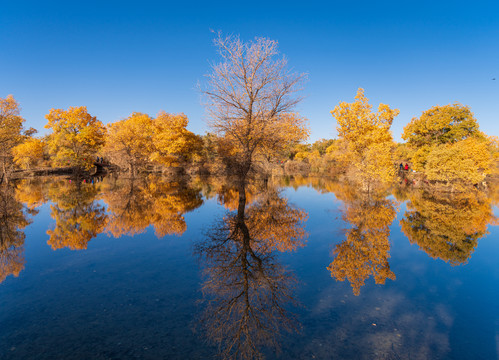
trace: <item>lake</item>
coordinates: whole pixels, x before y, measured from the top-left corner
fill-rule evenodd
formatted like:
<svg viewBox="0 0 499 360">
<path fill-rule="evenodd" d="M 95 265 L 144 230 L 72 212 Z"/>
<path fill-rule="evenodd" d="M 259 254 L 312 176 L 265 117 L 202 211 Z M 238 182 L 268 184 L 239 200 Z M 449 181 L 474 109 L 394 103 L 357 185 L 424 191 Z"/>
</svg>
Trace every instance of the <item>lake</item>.
<svg viewBox="0 0 499 360">
<path fill-rule="evenodd" d="M 208 359 L 213 358 L 358 359 L 499 359 L 499 266 L 498 195 L 495 189 L 486 192 L 473 189 L 467 194 L 429 193 L 406 184 L 366 194 L 348 183 L 310 177 L 281 177 L 242 182 L 210 178 L 172 181 L 153 175 L 133 180 L 111 176 L 81 182 L 62 178 L 44 178 L 18 181 L 0 189 L 0 359 Z"/>
</svg>

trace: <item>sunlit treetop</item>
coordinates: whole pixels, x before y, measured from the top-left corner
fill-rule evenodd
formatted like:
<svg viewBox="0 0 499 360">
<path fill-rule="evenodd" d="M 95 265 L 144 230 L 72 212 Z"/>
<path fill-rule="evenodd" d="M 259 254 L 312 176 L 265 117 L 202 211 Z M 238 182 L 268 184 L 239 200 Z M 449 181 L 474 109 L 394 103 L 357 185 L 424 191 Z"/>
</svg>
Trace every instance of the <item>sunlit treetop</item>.
<svg viewBox="0 0 499 360">
<path fill-rule="evenodd" d="M 21 132 L 23 128 L 23 122 L 25 121 L 20 115 L 20 108 L 19 104 L 12 95 L 9 95 L 5 98 L 0 98 L 0 159 L 3 173 L 6 174 L 6 169 L 11 162 L 12 156 L 11 149 L 21 142 L 23 138 Z"/>
<path fill-rule="evenodd" d="M 391 132 L 389 130 L 394 119 L 399 113 L 399 109 L 391 109 L 387 104 L 379 104 L 377 113 L 372 111 L 372 105 L 368 103 L 368 99 L 364 94 L 364 89 L 359 88 L 353 103 L 341 102 L 331 112 L 337 123 L 338 136 L 346 140 L 354 151 L 358 152 L 368 147 L 373 143 L 378 143 L 392 140 Z"/>
<path fill-rule="evenodd" d="M 388 183 L 393 180 L 394 172 L 392 157 L 393 140 L 390 128 L 394 118 L 398 115 L 399 110 L 390 108 L 387 104 L 379 104 L 377 112 L 373 112 L 372 108 L 364 94 L 364 90 L 360 87 L 353 103 L 342 102 L 333 109 L 331 113 L 337 122 L 339 141 L 329 149 L 328 156 L 335 160 L 348 173 L 350 178 L 361 183 L 363 188 L 369 190 L 371 184 Z"/>
<path fill-rule="evenodd" d="M 102 123 L 96 117 L 89 114 L 85 105 L 78 107 L 69 107 L 68 110 L 58 109 L 51 109 L 49 113 L 45 116 L 48 121 L 46 128 L 52 129 L 53 133 L 49 136 L 47 141 L 51 155 L 53 155 L 55 164 L 65 166 L 76 166 L 84 168 L 88 168 L 92 166 L 96 153 L 104 143 L 104 138 L 106 129 Z"/>
<path fill-rule="evenodd" d="M 468 106 L 464 106 L 458 103 L 452 105 L 435 106 L 426 111 L 425 110 L 419 118 L 413 118 L 409 124 L 404 127 L 402 138 L 407 141 L 410 145 L 418 147 L 424 145 L 428 145 L 450 143 L 454 143 L 465 139 L 472 136 L 483 137 L 483 135 L 479 130 L 479 124 Z"/>
</svg>

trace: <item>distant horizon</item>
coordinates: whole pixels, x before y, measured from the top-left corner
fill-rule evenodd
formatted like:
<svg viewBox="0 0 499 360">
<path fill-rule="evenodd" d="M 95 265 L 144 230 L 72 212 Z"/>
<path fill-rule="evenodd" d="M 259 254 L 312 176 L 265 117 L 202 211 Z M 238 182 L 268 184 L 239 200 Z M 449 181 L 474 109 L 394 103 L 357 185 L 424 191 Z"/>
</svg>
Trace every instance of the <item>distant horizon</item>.
<svg viewBox="0 0 499 360">
<path fill-rule="evenodd" d="M 83 5 L 54 1 L 45 5 L 31 0 L 5 4 L 0 15 L 0 28 L 4 51 L 0 60 L 0 98 L 12 94 L 20 104 L 26 127 L 35 127 L 41 135 L 47 133 L 45 116 L 52 107 L 66 109 L 70 106 L 86 106 L 90 113 L 106 124 L 126 118 L 134 111 L 154 116 L 161 110 L 171 113 L 185 113 L 189 119 L 189 130 L 201 135 L 208 131 L 200 94 L 195 87 L 211 69 L 209 64 L 219 62 L 210 29 L 220 30 L 225 34 L 239 34 L 244 41 L 264 37 L 278 41 L 281 54 L 287 56 L 289 69 L 309 75 L 302 94 L 305 98 L 295 110 L 310 120 L 311 136 L 309 141 L 336 138 L 336 122 L 329 112 L 341 101 L 352 102 L 358 88 L 362 87 L 374 110 L 381 102 L 401 111 L 392 124 L 393 139 L 398 142 L 404 126 L 433 106 L 457 103 L 469 106 L 480 124 L 480 129 L 488 135 L 499 135 L 499 79 L 499 49 L 494 45 L 499 37 L 498 2 L 479 2 L 471 6 L 466 2 L 419 2 L 417 7 L 393 1 L 378 3 L 362 2 L 353 4 L 334 2 L 325 5 L 318 2 L 277 4 L 255 3 L 259 11 L 249 12 L 244 5 L 222 2 L 194 6 L 127 2 L 87 2 Z"/>
</svg>

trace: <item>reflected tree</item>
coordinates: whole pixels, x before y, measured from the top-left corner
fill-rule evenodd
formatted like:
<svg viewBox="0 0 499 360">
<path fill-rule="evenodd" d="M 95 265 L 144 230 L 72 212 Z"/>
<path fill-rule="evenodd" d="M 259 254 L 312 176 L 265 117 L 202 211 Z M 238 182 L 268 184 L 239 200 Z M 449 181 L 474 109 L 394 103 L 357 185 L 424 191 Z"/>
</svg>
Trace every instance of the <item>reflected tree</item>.
<svg viewBox="0 0 499 360">
<path fill-rule="evenodd" d="M 229 213 L 207 232 L 207 238 L 196 246 L 196 252 L 203 262 L 206 279 L 203 285 L 203 292 L 208 303 L 202 322 L 206 330 L 208 338 L 219 346 L 221 358 L 239 358 L 244 359 L 263 358 L 262 347 L 279 349 L 278 336 L 283 331 L 294 331 L 298 325 L 295 318 L 288 310 L 288 306 L 295 303 L 292 294 L 293 285 L 295 281 L 293 275 L 278 262 L 275 250 L 286 251 L 301 246 L 306 235 L 303 226 L 307 214 L 301 210 L 290 207 L 284 199 L 280 198 L 278 192 L 272 191 L 247 207 L 245 185 L 242 181 L 238 187 L 238 204 L 237 211 Z"/>
<path fill-rule="evenodd" d="M 395 280 L 396 276 L 390 269 L 389 260 L 390 243 L 389 241 L 390 231 L 389 227 L 397 214 L 393 201 L 388 199 L 380 192 L 360 193 L 353 187 L 346 184 L 341 185 L 337 184 L 335 191 L 336 197 L 343 201 L 345 207 L 343 219 L 352 226 L 345 231 L 346 240 L 335 246 L 334 251 L 335 258 L 328 268 L 332 277 L 340 281 L 348 280 L 352 287 L 354 295 L 359 296 L 361 288 L 369 277 L 373 276 L 376 284 L 384 284 L 387 279 Z"/>
<path fill-rule="evenodd" d="M 25 235 L 22 230 L 31 223 L 23 210 L 23 205 L 15 199 L 15 193 L 13 187 L 3 186 L 0 189 L 0 284 L 10 275 L 17 276 L 24 268 L 24 247 Z"/>
<path fill-rule="evenodd" d="M 187 226 L 183 215 L 202 205 L 203 201 L 199 191 L 178 182 L 170 182 L 158 176 L 151 176 L 146 179 L 130 179 L 114 184 L 113 188 L 103 193 L 103 200 L 107 203 L 109 215 L 106 231 L 114 237 L 119 237 L 123 235 L 133 235 L 144 232 L 149 225 L 154 226 L 156 237 L 163 237 L 167 235 L 181 235 L 186 231 Z"/>
<path fill-rule="evenodd" d="M 47 233 L 50 237 L 48 243 L 55 250 L 67 247 L 73 250 L 79 250 L 86 249 L 89 241 L 95 237 L 104 230 L 106 219 L 105 208 L 96 201 L 99 193 L 99 187 L 93 184 L 83 183 L 76 181 L 62 180 L 52 182 L 48 184 L 47 197 L 54 203 L 51 206 L 51 215 L 55 222 L 55 228 L 47 230 Z"/>
<path fill-rule="evenodd" d="M 44 190 L 47 184 L 47 179 L 25 179 L 18 181 L 15 185 L 15 196 L 18 201 L 22 203 L 27 207 L 29 212 L 33 215 L 37 213 L 36 207 L 37 208 L 46 202 L 46 194 Z"/>
<path fill-rule="evenodd" d="M 470 192 L 454 194 L 431 194 L 427 192 L 418 192 L 414 191 L 409 194 L 408 210 L 401 222 L 402 230 L 412 244 L 416 244 L 432 258 L 441 259 L 453 265 L 465 264 L 475 249 L 480 238 L 487 234 L 487 225 L 492 224 L 497 224 L 497 219 L 493 213 L 491 200 L 484 192 Z"/>
</svg>

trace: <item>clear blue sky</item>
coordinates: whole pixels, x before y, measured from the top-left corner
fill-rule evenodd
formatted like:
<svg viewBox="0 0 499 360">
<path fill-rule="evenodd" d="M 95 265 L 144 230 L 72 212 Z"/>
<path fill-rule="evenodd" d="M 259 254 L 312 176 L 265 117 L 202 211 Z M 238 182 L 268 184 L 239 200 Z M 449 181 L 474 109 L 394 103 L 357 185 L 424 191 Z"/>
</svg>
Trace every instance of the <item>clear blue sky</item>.
<svg viewBox="0 0 499 360">
<path fill-rule="evenodd" d="M 294 70 L 309 73 L 309 79 L 304 92 L 305 99 L 297 109 L 311 121 L 312 139 L 336 137 L 335 122 L 329 112 L 339 101 L 352 101 L 358 87 L 363 87 L 372 104 L 385 103 L 401 110 L 392 127 L 394 137 L 398 142 L 403 128 L 411 119 L 432 106 L 458 102 L 469 105 L 486 133 L 499 136 L 499 1 L 302 1 L 273 2 L 269 1 L 194 2 L 106 1 L 17 1 L 2 1 L 0 8 L 0 98 L 12 93 L 21 104 L 27 126 L 32 126 L 44 133 L 45 115 L 50 109 L 84 105 L 105 124 L 121 119 L 136 111 L 154 115 L 161 109 L 171 113 L 183 112 L 190 118 L 189 130 L 201 134 L 206 131 L 204 110 L 196 86 L 209 71 L 209 62 L 217 60 L 211 29 L 240 35 L 246 41 L 258 35 L 276 40 Z"/>
</svg>

